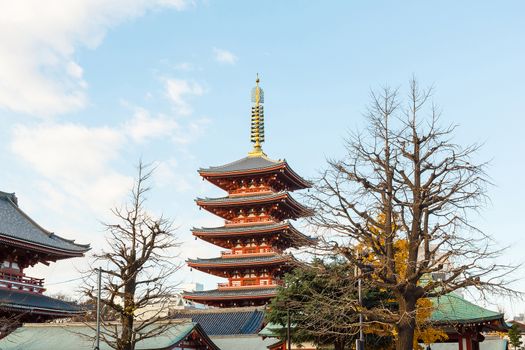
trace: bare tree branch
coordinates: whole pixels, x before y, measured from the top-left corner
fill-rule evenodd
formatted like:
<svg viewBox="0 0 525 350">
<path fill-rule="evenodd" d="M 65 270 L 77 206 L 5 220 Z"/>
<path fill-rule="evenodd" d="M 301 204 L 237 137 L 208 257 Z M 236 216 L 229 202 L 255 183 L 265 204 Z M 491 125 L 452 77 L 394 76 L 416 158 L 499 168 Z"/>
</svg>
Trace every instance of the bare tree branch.
<svg viewBox="0 0 525 350">
<path fill-rule="evenodd" d="M 397 350 L 412 348 L 413 335 L 416 328 L 415 315 L 417 301 L 422 298 L 440 296 L 462 288 L 475 288 L 482 292 L 516 294 L 508 284 L 515 266 L 498 264 L 496 260 L 505 250 L 494 248 L 491 238 L 472 223 L 471 216 L 476 215 L 487 200 L 487 187 L 491 185 L 486 172 L 486 163 L 476 163 L 475 158 L 479 145 L 463 147 L 452 142 L 455 126 L 439 127 L 440 110 L 431 102 L 433 88 L 421 90 L 416 80 L 411 79 L 406 103 L 402 103 L 397 90 L 386 88 L 371 94 L 371 103 L 366 114 L 370 126 L 364 134 L 350 134 L 345 143 L 347 154 L 341 159 L 328 161 L 328 167 L 315 182 L 315 190 L 306 195 L 316 214 L 309 221 L 319 232 L 319 251 L 343 257 L 348 264 L 371 272 L 361 275 L 370 286 L 391 291 L 399 307 L 396 311 L 389 308 L 358 309 L 366 316 L 367 322 L 383 322 L 395 326 L 398 334 Z M 319 302 L 331 307 L 356 308 L 355 301 L 347 300 L 343 302 L 328 299 L 320 293 Z M 407 255 L 400 261 L 396 261 L 396 243 L 402 240 L 407 243 Z M 438 272 L 442 278 L 433 279 Z M 331 330 L 319 328 L 323 333 Z M 355 326 L 354 319 L 348 326 Z"/>
<path fill-rule="evenodd" d="M 147 185 L 154 171 L 151 167 L 140 162 L 138 166 L 138 177 L 131 191 L 129 201 L 124 207 L 111 209 L 117 222 L 104 224 L 107 232 L 108 250 L 95 255 L 95 259 L 90 270 L 85 275 L 85 287 L 82 292 L 91 300 L 96 300 L 95 276 L 97 265 L 101 268 L 103 277 L 101 302 L 106 314 L 115 316 L 103 321 L 103 331 L 100 338 L 115 350 L 134 350 L 137 342 L 162 334 L 170 325 L 167 309 L 170 300 L 174 297 L 176 284 L 169 280 L 182 265 L 174 262 L 177 255 L 174 250 L 180 246 L 175 237 L 175 229 L 172 222 L 162 216 L 154 217 L 147 210 L 145 206 L 150 187 Z"/>
</svg>

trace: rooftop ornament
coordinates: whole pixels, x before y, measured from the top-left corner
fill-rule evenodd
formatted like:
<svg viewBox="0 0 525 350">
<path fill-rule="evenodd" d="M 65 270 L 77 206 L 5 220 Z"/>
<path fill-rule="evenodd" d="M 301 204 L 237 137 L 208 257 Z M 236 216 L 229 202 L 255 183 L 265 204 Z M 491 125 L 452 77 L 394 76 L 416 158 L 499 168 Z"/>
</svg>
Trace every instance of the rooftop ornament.
<svg viewBox="0 0 525 350">
<path fill-rule="evenodd" d="M 264 93 L 263 89 L 259 87 L 260 78 L 257 73 L 256 82 L 256 86 L 252 89 L 251 96 L 251 100 L 253 104 L 251 111 L 251 142 L 255 144 L 252 150 L 248 155 L 250 157 L 261 157 L 266 156 L 262 149 L 262 144 L 265 140 L 264 139 Z"/>
</svg>

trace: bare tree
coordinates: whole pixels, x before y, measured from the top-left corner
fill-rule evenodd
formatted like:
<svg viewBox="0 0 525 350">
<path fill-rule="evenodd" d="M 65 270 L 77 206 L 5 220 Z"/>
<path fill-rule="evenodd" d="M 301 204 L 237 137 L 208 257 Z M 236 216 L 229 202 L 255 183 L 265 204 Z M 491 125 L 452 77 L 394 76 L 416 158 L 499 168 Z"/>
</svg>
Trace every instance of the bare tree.
<svg viewBox="0 0 525 350">
<path fill-rule="evenodd" d="M 94 285 L 96 270 L 95 266 L 102 266 L 102 298 L 103 314 L 116 315 L 117 322 L 103 322 L 101 340 L 117 350 L 134 350 L 138 341 L 162 334 L 169 327 L 167 306 L 175 291 L 175 285 L 168 279 L 182 266 L 174 261 L 173 249 L 179 246 L 175 238 L 172 222 L 163 217 L 154 217 L 145 208 L 146 196 L 150 189 L 147 184 L 152 175 L 152 169 L 140 163 L 138 167 L 138 176 L 132 189 L 129 202 L 123 207 L 112 209 L 116 222 L 105 224 L 108 235 L 107 241 L 108 245 L 107 250 L 95 255 L 93 267 L 86 277 L 91 282 L 83 291 L 89 299 L 96 299 L 96 286 Z"/>
<path fill-rule="evenodd" d="M 12 313 L 8 313 L 2 312 L 0 316 L 0 339 L 4 338 L 10 334 L 23 325 L 24 319 L 29 313 L 29 312 Z M 1 305 L 3 303 L 0 303 L 0 307 Z"/>
<path fill-rule="evenodd" d="M 316 182 L 316 189 L 307 196 L 317 213 L 310 221 L 319 229 L 324 249 L 344 257 L 350 266 L 356 266 L 367 273 L 359 274 L 369 286 L 390 291 L 398 304 L 397 310 L 353 306 L 354 310 L 364 313 L 366 322 L 391 325 L 397 332 L 396 346 L 398 350 L 412 349 L 416 324 L 416 303 L 423 298 L 439 296 L 461 288 L 475 287 L 482 292 L 512 292 L 504 279 L 515 268 L 498 264 L 493 259 L 501 255 L 502 249 L 494 249 L 492 240 L 470 221 L 470 214 L 477 213 L 486 200 L 486 188 L 490 183 L 485 171 L 486 164 L 474 161 L 478 145 L 462 147 L 452 141 L 456 126 L 439 127 L 439 111 L 431 101 L 431 90 L 420 89 L 414 78 L 410 83 L 407 104 L 403 103 L 396 89 L 386 88 L 371 94 L 372 100 L 367 113 L 369 127 L 364 133 L 352 134 L 345 140 L 346 156 L 342 159 L 329 161 L 327 169 Z M 406 253 L 400 257 L 395 245 L 402 240 L 405 244 Z M 338 307 L 338 302 L 332 302 L 330 307 Z M 438 273 L 441 278 L 432 278 Z"/>
</svg>

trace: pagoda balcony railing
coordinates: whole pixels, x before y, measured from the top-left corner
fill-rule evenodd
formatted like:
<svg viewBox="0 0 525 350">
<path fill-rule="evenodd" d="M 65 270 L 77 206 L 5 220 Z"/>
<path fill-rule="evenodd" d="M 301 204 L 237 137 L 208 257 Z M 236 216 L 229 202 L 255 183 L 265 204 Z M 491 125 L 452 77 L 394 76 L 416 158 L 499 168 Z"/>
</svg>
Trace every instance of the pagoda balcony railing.
<svg viewBox="0 0 525 350">
<path fill-rule="evenodd" d="M 0 288 L 4 288 L 9 289 L 37 293 L 41 294 L 45 291 L 43 278 L 38 278 L 28 277 L 23 275 L 10 273 L 4 271 L 0 271 Z"/>
<path fill-rule="evenodd" d="M 252 252 L 234 253 L 230 251 L 221 251 L 221 256 L 231 258 L 236 258 L 234 257 L 243 258 L 248 257 L 265 256 L 269 256 L 274 255 L 278 252 L 274 251 L 270 251 Z"/>
<path fill-rule="evenodd" d="M 251 195 L 255 194 L 259 195 L 264 194 L 269 194 L 273 193 L 270 187 L 253 187 L 245 188 L 247 187 L 242 187 L 242 188 L 231 190 L 229 192 L 229 196 L 232 197 L 239 197 L 245 195 Z"/>
<path fill-rule="evenodd" d="M 266 284 L 261 284 L 241 285 L 237 285 L 229 284 L 228 282 L 222 283 L 218 283 L 218 288 L 221 289 L 248 289 L 246 288 L 256 289 L 260 288 L 269 287 L 280 286 L 284 284 L 284 282 L 275 280 L 271 281 Z"/>
<path fill-rule="evenodd" d="M 228 227 L 233 227 L 237 228 L 245 226 L 250 226 L 248 227 L 259 225 L 275 224 L 279 222 L 276 221 L 271 219 L 271 218 L 267 216 L 265 217 L 264 217 L 260 220 L 249 222 L 240 222 L 232 220 L 225 220 L 225 226 Z M 253 219 L 253 216 L 249 218 Z M 245 218 L 241 218 L 241 220 L 243 219 Z"/>
<path fill-rule="evenodd" d="M 236 218 L 232 220 L 226 220 L 225 223 L 226 225 L 241 224 L 248 224 L 263 223 L 274 222 L 274 220 L 272 220 L 270 216 L 247 216 L 249 217 Z"/>
</svg>

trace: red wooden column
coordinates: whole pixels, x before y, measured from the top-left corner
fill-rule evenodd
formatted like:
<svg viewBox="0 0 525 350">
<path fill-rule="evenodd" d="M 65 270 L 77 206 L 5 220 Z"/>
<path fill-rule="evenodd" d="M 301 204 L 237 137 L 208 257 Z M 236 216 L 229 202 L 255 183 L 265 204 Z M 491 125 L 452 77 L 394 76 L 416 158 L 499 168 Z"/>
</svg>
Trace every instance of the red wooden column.
<svg viewBox="0 0 525 350">
<path fill-rule="evenodd" d="M 466 338 L 466 350 L 473 350 L 472 347 L 472 336 L 469 332 L 469 334 L 467 334 L 465 338 Z"/>
<path fill-rule="evenodd" d="M 459 334 L 458 337 L 458 344 L 459 350 L 463 350 L 463 338 L 461 334 Z"/>
</svg>

